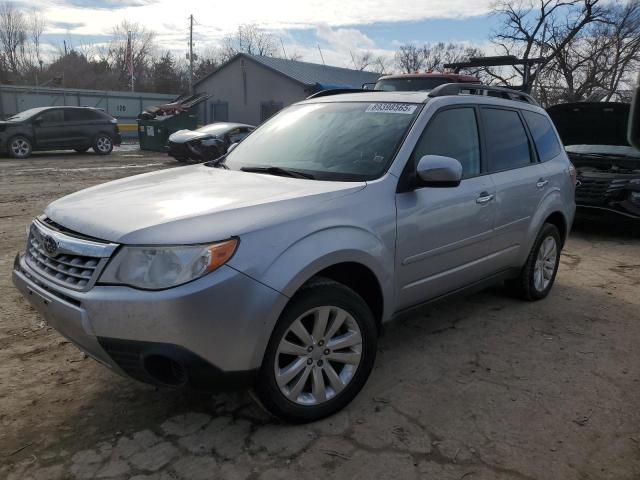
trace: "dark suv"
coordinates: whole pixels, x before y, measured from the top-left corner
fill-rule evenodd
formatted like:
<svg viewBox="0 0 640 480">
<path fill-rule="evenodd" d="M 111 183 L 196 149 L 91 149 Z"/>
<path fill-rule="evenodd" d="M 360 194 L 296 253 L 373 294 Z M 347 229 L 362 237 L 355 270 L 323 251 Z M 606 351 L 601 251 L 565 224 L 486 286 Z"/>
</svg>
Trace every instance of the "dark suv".
<svg viewBox="0 0 640 480">
<path fill-rule="evenodd" d="M 0 147 L 13 158 L 28 158 L 34 150 L 54 150 L 73 149 L 79 152 L 84 152 L 91 148 L 99 155 L 106 155 L 111 153 L 113 146 L 120 144 L 121 138 L 116 119 L 99 109 L 86 107 L 41 107 L 27 110 L 17 114 L 4 121 L 0 121 Z"/>
</svg>

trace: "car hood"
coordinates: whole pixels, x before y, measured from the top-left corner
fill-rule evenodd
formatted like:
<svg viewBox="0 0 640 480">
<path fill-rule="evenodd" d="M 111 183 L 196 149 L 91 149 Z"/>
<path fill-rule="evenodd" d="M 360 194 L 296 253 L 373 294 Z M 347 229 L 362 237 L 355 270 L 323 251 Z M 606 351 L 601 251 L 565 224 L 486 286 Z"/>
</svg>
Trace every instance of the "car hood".
<svg viewBox="0 0 640 480">
<path fill-rule="evenodd" d="M 83 190 L 54 201 L 46 208 L 45 213 L 49 218 L 68 229 L 100 239 L 123 244 L 186 244 L 205 243 L 238 235 L 315 212 L 326 207 L 331 200 L 361 190 L 367 183 L 317 181 L 213 168 L 201 165 L 152 172 L 118 180 Z"/>
<path fill-rule="evenodd" d="M 610 145 L 629 146 L 626 136 L 630 105 L 626 103 L 606 102 L 577 102 L 556 105 L 548 108 L 547 110 L 557 129 L 562 141 L 565 146 L 574 145 Z"/>
<path fill-rule="evenodd" d="M 211 138 L 215 137 L 211 133 L 197 132 L 190 130 L 180 130 L 175 132 L 169 136 L 169 141 L 180 143 L 187 142 L 196 139 Z"/>
</svg>

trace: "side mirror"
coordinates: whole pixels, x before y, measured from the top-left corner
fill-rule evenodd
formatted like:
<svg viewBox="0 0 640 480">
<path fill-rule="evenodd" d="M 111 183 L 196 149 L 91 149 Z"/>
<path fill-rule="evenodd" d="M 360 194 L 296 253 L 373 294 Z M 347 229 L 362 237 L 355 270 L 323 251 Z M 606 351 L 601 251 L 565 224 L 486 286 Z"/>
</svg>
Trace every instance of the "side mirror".
<svg viewBox="0 0 640 480">
<path fill-rule="evenodd" d="M 631 105 L 628 126 L 628 140 L 631 145 L 640 150 L 640 76 L 639 74 Z"/>
<path fill-rule="evenodd" d="M 454 158 L 436 155 L 425 155 L 419 161 L 416 170 L 416 174 L 418 185 L 422 186 L 437 187 L 457 187 L 460 183 L 462 179 L 462 166 L 460 162 Z"/>
<path fill-rule="evenodd" d="M 38 125 L 42 125 L 43 121 L 43 119 L 42 117 L 38 117 L 33 120 L 33 124 Z"/>
<path fill-rule="evenodd" d="M 236 143 L 231 144 L 228 148 L 226 153 L 228 154 L 232 152 L 239 144 L 239 142 L 234 142 Z"/>
</svg>

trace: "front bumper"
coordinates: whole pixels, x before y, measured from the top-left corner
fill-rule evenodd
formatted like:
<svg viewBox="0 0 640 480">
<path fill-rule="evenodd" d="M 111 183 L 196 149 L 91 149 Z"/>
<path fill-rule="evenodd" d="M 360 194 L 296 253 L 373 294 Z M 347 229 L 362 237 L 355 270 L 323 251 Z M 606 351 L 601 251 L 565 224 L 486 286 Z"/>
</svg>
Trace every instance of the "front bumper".
<svg viewBox="0 0 640 480">
<path fill-rule="evenodd" d="M 209 391 L 242 386 L 252 381 L 252 373 L 259 368 L 272 330 L 288 298 L 228 266 L 224 266 L 208 275 L 185 285 L 162 291 L 144 291 L 122 286 L 96 285 L 85 293 L 53 285 L 28 266 L 22 257 L 16 257 L 12 278 L 16 287 L 49 324 L 85 352 L 118 373 L 151 383 L 180 386 L 185 385 Z M 165 381 L 150 368 L 150 363 L 160 357 L 164 357 L 176 362 L 183 371 L 185 382 Z"/>
</svg>

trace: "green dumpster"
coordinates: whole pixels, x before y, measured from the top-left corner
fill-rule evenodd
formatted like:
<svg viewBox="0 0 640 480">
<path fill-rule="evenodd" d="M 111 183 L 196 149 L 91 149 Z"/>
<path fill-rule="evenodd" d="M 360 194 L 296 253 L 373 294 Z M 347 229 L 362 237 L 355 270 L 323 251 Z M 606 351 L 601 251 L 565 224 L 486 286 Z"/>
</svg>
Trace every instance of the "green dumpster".
<svg viewBox="0 0 640 480">
<path fill-rule="evenodd" d="M 197 128 L 197 115 L 185 112 L 174 115 L 164 115 L 153 118 L 142 118 L 138 120 L 138 134 L 140 147 L 142 150 L 165 151 L 169 136 L 176 131 L 186 129 L 193 129 Z"/>
<path fill-rule="evenodd" d="M 201 93 L 188 96 L 182 96 L 168 104 L 148 107 L 138 116 L 138 135 L 141 150 L 166 151 L 168 139 L 171 134 L 179 130 L 188 129 L 192 130 L 197 128 L 198 119 L 196 106 L 210 98 L 208 94 Z"/>
</svg>

